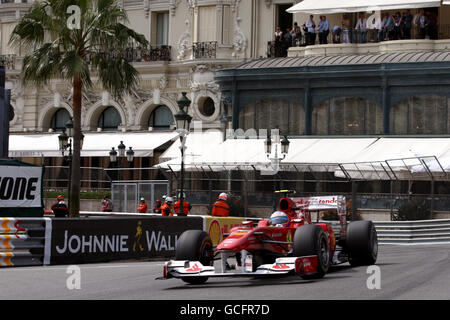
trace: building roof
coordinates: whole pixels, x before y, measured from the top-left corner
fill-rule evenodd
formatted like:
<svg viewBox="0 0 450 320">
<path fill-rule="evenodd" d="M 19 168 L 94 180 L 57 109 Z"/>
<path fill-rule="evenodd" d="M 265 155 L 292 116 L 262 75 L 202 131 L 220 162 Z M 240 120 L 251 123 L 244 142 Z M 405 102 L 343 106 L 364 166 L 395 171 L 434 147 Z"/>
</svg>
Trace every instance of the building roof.
<svg viewBox="0 0 450 320">
<path fill-rule="evenodd" d="M 249 61 L 236 67 L 237 70 L 255 69 L 276 68 L 314 67 L 329 66 L 352 65 L 383 64 L 409 63 L 432 62 L 450 62 L 450 50 L 445 50 L 441 51 L 402 52 L 390 53 L 379 53 L 359 55 L 342 55 L 294 57 L 272 58 L 260 59 Z"/>
</svg>

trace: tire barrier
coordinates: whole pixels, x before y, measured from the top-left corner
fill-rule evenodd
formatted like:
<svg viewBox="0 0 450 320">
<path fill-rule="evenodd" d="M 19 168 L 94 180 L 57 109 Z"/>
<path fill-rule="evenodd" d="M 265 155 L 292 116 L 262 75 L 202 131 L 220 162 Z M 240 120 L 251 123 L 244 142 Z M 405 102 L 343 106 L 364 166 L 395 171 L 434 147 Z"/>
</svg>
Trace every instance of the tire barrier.
<svg viewBox="0 0 450 320">
<path fill-rule="evenodd" d="M 24 266 L 43 265 L 44 261 L 46 246 L 46 228 L 51 219 L 47 218 L 0 218 L 0 267 Z"/>
</svg>

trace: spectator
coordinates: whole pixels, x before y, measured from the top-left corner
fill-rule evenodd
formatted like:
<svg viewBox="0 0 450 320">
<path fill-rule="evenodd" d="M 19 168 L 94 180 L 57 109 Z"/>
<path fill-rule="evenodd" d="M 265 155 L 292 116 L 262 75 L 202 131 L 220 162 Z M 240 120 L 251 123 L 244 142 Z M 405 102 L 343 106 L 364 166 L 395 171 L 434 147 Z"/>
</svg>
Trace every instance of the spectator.
<svg viewBox="0 0 450 320">
<path fill-rule="evenodd" d="M 58 218 L 62 218 L 67 217 L 68 213 L 69 213 L 67 205 L 65 204 L 64 197 L 63 195 L 58 195 L 57 198 L 57 202 L 51 206 L 51 209 L 56 217 Z"/>
<path fill-rule="evenodd" d="M 279 57 L 281 56 L 281 52 L 282 38 L 283 34 L 281 31 L 280 27 L 277 27 L 274 35 L 274 39 L 275 43 L 274 47 L 275 51 L 275 57 Z"/>
<path fill-rule="evenodd" d="M 350 20 L 348 16 L 346 15 L 343 16 L 342 25 L 343 39 L 343 43 L 350 43 Z"/>
<path fill-rule="evenodd" d="M 336 26 L 333 27 L 332 31 L 332 35 L 333 39 L 332 39 L 334 44 L 342 42 L 341 41 L 341 33 L 342 31 L 341 27 L 336 25 Z"/>
<path fill-rule="evenodd" d="M 292 37 L 290 28 L 287 28 L 285 33 L 283 34 L 283 38 L 281 50 L 281 56 L 286 57 L 288 52 L 289 47 L 291 47 L 292 43 Z"/>
<path fill-rule="evenodd" d="M 113 208 L 113 204 L 111 200 L 108 195 L 105 195 L 102 201 L 102 211 L 105 212 L 112 212 Z"/>
<path fill-rule="evenodd" d="M 300 46 L 302 39 L 302 35 L 301 30 L 297 23 L 298 22 L 294 22 L 293 31 L 292 29 L 293 41 L 293 45 L 296 46 Z"/>
<path fill-rule="evenodd" d="M 228 203 L 229 198 L 227 194 L 225 193 L 221 193 L 218 198 L 218 202 L 217 200 L 213 205 L 212 211 L 211 212 L 211 216 L 217 216 L 228 217 L 230 212 L 230 207 Z"/>
<path fill-rule="evenodd" d="M 161 212 L 162 216 L 174 216 L 173 208 L 172 203 L 173 205 L 173 198 L 168 196 L 168 198 L 167 196 L 164 203 L 161 207 Z"/>
<path fill-rule="evenodd" d="M 403 12 L 403 16 L 402 18 L 403 22 L 402 27 L 402 39 L 411 39 L 411 35 L 412 23 L 413 18 L 409 9 L 405 11 L 407 12 Z"/>
<path fill-rule="evenodd" d="M 386 31 L 387 15 L 389 14 L 385 13 L 381 13 L 380 29 L 379 30 L 378 35 L 378 39 L 380 42 L 385 40 L 386 36 Z"/>
<path fill-rule="evenodd" d="M 364 13 L 360 13 L 359 16 L 359 18 L 355 27 L 356 32 L 358 30 L 359 30 L 360 38 L 360 43 L 366 43 L 367 41 L 367 21 L 365 17 Z"/>
<path fill-rule="evenodd" d="M 307 46 L 308 45 L 314 45 L 315 43 L 316 34 L 315 33 L 315 27 L 316 27 L 315 23 L 313 19 L 313 15 L 310 15 L 309 19 L 308 20 L 305 24 L 306 30 L 307 30 L 307 34 L 305 36 Z"/>
<path fill-rule="evenodd" d="M 416 24 L 418 25 L 419 29 L 419 37 L 420 39 L 424 39 L 426 38 L 429 24 L 429 20 L 425 13 L 423 9 L 421 9 L 417 18 Z"/>
<path fill-rule="evenodd" d="M 319 37 L 319 43 L 322 44 L 327 44 L 328 42 L 327 40 L 329 32 L 329 23 L 325 16 L 320 16 L 320 22 L 318 27 Z"/>
<path fill-rule="evenodd" d="M 137 208 L 137 212 L 140 213 L 146 213 L 148 208 L 147 209 L 147 205 L 144 198 L 142 197 L 141 197 L 139 206 Z"/>
<path fill-rule="evenodd" d="M 394 27 L 394 21 L 392 16 L 387 13 L 386 14 L 386 25 L 385 23 L 386 31 L 386 38 L 387 40 L 391 40 L 393 38 L 394 34 L 393 35 Z"/>
<path fill-rule="evenodd" d="M 436 13 L 434 12 L 429 12 L 428 15 L 429 22 L 428 31 L 429 38 L 433 40 L 437 40 L 438 38 L 438 17 Z"/>
<path fill-rule="evenodd" d="M 161 213 L 161 211 L 162 201 L 159 199 L 157 199 L 155 205 L 154 209 L 153 210 L 154 213 Z"/>
<path fill-rule="evenodd" d="M 394 21 L 394 25 L 392 35 L 392 40 L 398 40 L 402 38 L 401 34 L 402 24 L 403 24 L 402 17 L 400 13 L 401 12 L 396 12 L 393 19 Z"/>
</svg>

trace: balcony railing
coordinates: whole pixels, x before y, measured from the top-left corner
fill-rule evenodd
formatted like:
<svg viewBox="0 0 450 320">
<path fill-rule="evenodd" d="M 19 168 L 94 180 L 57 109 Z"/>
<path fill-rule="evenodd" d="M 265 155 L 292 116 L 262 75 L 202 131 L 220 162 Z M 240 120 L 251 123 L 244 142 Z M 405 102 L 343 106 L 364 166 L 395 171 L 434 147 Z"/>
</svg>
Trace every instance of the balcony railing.
<svg viewBox="0 0 450 320">
<path fill-rule="evenodd" d="M 320 43 L 320 38 L 317 31 L 313 37 L 302 34 L 302 38 L 293 40 L 292 43 L 268 41 L 267 46 L 267 57 L 271 58 L 278 57 L 286 57 L 289 48 L 296 47 L 304 47 L 314 45 L 318 48 L 323 44 L 351 44 L 380 43 L 385 41 L 408 40 L 439 40 L 450 39 L 450 24 L 440 24 L 439 27 L 433 30 L 428 30 L 425 34 L 421 34 L 418 28 L 411 28 L 409 35 L 405 36 L 401 31 L 381 32 L 378 30 L 367 30 L 367 32 L 364 36 L 359 30 L 342 30 L 334 33 L 330 32 L 326 38 L 326 43 Z M 315 40 L 311 43 L 311 39 Z"/>
<path fill-rule="evenodd" d="M 125 58 L 128 62 L 140 62 L 163 61 L 171 61 L 171 47 L 166 45 L 161 45 L 159 46 L 150 46 L 146 48 L 136 47 L 128 47 L 123 51 L 115 50 L 111 50 L 107 52 L 97 51 L 96 54 L 101 54 L 108 55 L 111 57 L 117 57 L 121 56 Z M 91 60 L 91 55 L 88 54 L 87 59 L 89 63 Z"/>
<path fill-rule="evenodd" d="M 217 44 L 216 40 L 211 42 L 197 42 L 193 44 L 193 50 L 192 48 L 194 59 L 212 59 L 216 58 L 217 48 Z"/>
<path fill-rule="evenodd" d="M 13 70 L 15 69 L 15 65 L 16 55 L 14 54 L 6 54 L 4 55 L 0 55 L 0 66 L 5 66 L 3 67 L 7 70 Z"/>
</svg>

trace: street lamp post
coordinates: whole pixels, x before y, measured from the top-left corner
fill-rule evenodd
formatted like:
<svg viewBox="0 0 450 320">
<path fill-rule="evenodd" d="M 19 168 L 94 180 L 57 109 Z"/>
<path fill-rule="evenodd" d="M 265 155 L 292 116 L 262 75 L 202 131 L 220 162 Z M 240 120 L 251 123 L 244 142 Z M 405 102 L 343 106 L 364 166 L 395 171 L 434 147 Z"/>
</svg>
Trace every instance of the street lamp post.
<svg viewBox="0 0 450 320">
<path fill-rule="evenodd" d="M 176 121 L 177 131 L 180 136 L 181 147 L 180 145 L 181 155 L 181 162 L 180 185 L 180 202 L 179 215 L 182 216 L 184 215 L 184 165 L 185 145 L 186 139 L 190 129 L 190 125 L 192 118 L 187 112 L 191 102 L 186 96 L 186 92 L 182 92 L 182 96 L 177 102 L 179 107 L 179 111 L 174 116 Z M 186 112 L 184 109 L 186 106 Z"/>
<path fill-rule="evenodd" d="M 58 136 L 59 142 L 59 148 L 61 152 L 63 157 L 69 162 L 68 187 L 68 205 L 70 209 L 70 198 L 72 179 L 72 145 L 74 132 L 73 125 L 73 121 L 71 117 L 66 123 L 62 133 Z M 83 133 L 81 133 L 80 144 L 80 151 L 83 145 L 84 137 Z M 68 154 L 66 157 L 65 153 L 68 149 Z"/>
<path fill-rule="evenodd" d="M 120 143 L 117 148 L 118 152 L 113 146 L 109 153 L 110 161 L 113 165 L 113 167 L 115 163 L 118 169 L 119 173 L 118 174 L 118 180 L 121 180 L 121 176 L 120 169 L 122 168 L 122 164 L 123 160 L 120 160 L 126 157 L 126 158 L 130 167 L 134 160 L 134 152 L 130 146 L 129 150 L 125 151 L 126 147 L 123 143 L 123 141 L 120 141 Z"/>
<path fill-rule="evenodd" d="M 265 145 L 265 152 L 268 159 L 270 159 L 275 171 L 279 170 L 281 160 L 284 160 L 289 150 L 289 146 L 290 142 L 287 137 L 288 136 L 283 136 L 281 140 L 279 135 L 277 133 L 272 142 L 272 138 L 270 132 L 264 143 Z M 275 146 L 275 152 L 273 157 L 271 157 L 273 145 Z M 278 154 L 278 149 L 280 147 L 281 155 Z"/>
<path fill-rule="evenodd" d="M 117 148 L 118 152 L 113 146 L 109 153 L 110 161 L 112 164 L 116 164 L 116 165 L 119 170 L 122 166 L 122 162 L 124 162 L 120 159 L 127 157 L 126 158 L 130 166 L 133 161 L 134 161 L 134 152 L 130 146 L 128 151 L 125 151 L 126 147 L 123 143 L 123 141 L 120 141 L 120 143 Z M 122 180 L 120 178 L 121 175 L 119 171 L 118 177 L 119 175 L 118 180 Z"/>
</svg>

